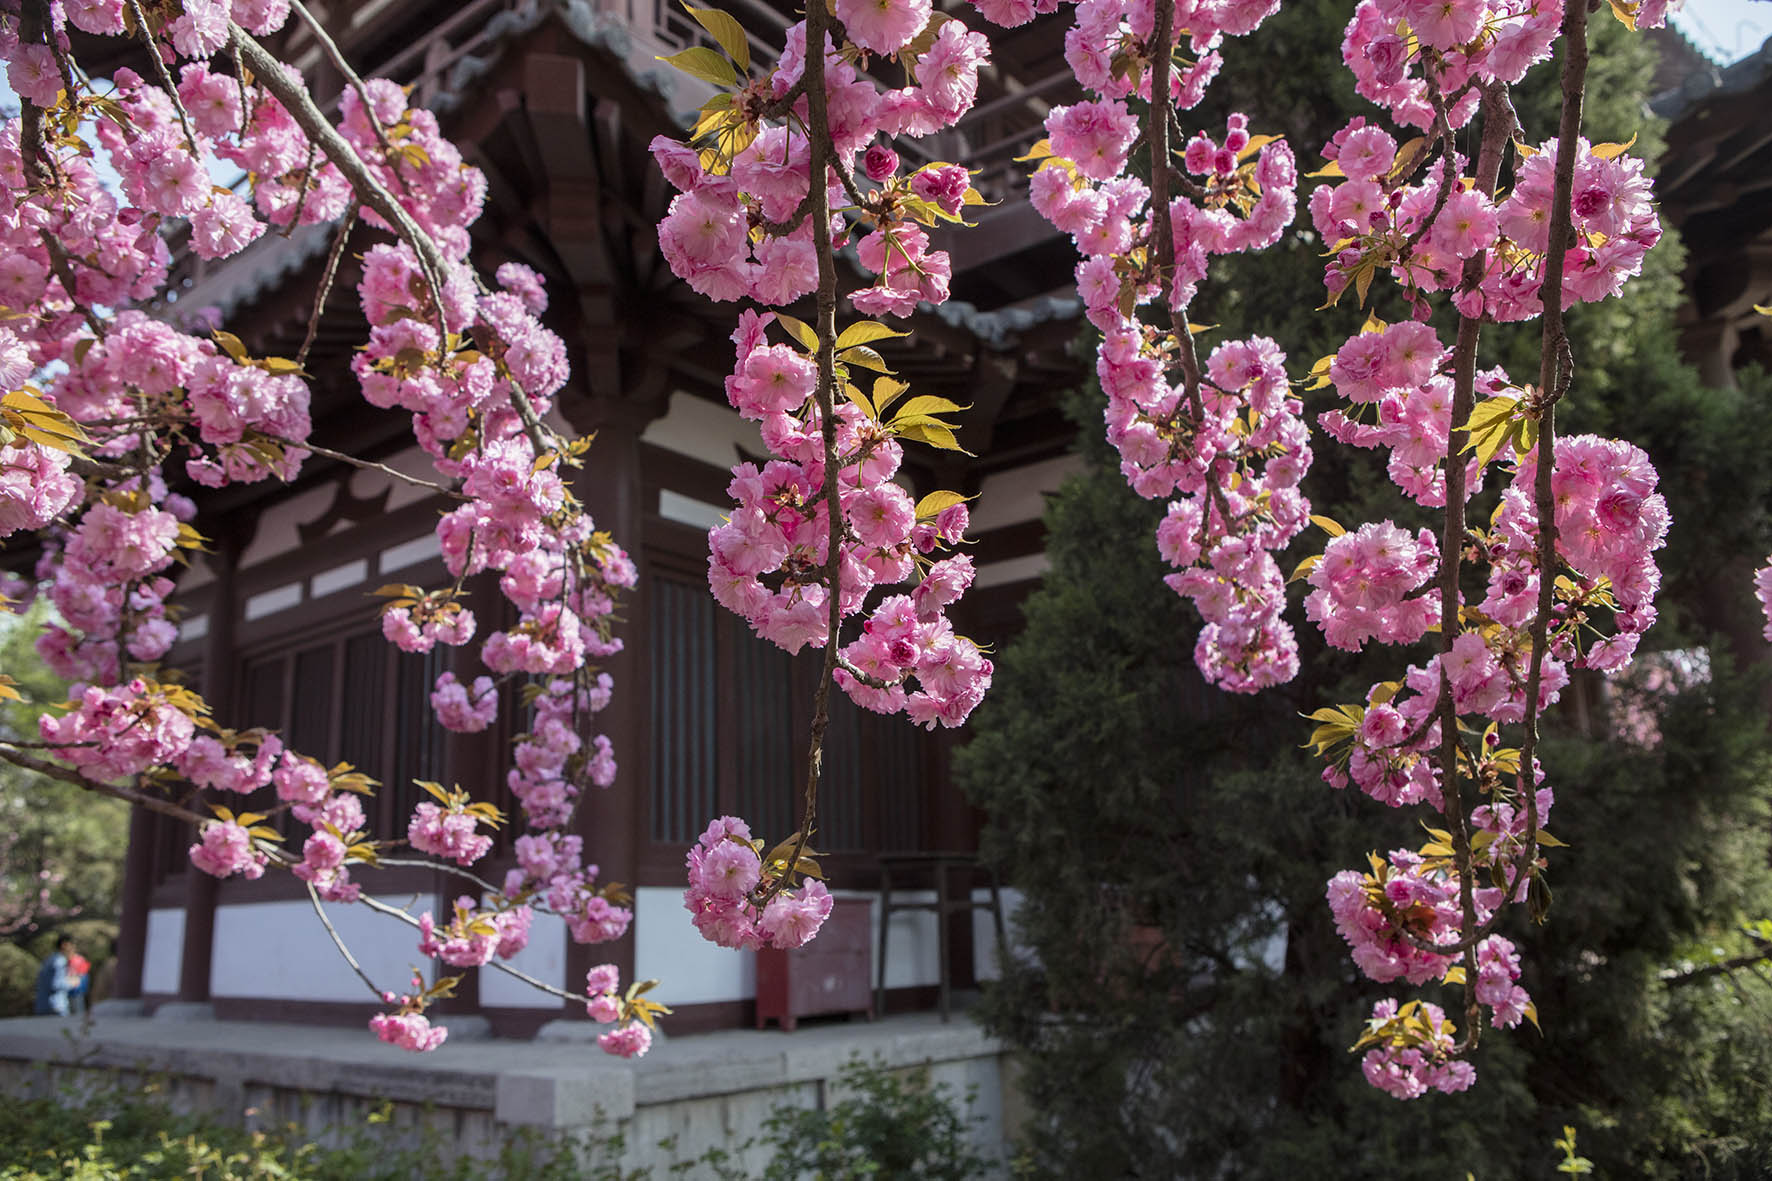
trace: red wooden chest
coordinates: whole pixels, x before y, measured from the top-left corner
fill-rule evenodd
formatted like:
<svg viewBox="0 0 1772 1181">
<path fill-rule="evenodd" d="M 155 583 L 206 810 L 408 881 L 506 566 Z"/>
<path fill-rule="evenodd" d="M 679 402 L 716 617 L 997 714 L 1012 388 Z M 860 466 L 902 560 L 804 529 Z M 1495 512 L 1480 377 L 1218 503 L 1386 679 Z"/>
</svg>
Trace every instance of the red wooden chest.
<svg viewBox="0 0 1772 1181">
<path fill-rule="evenodd" d="M 771 1017 L 777 1019 L 784 1030 L 794 1031 L 799 1017 L 822 1014 L 864 1012 L 873 1018 L 870 942 L 871 900 L 839 900 L 818 935 L 805 947 L 788 951 L 764 949 L 757 953 L 756 1025 L 760 1030 Z"/>
</svg>

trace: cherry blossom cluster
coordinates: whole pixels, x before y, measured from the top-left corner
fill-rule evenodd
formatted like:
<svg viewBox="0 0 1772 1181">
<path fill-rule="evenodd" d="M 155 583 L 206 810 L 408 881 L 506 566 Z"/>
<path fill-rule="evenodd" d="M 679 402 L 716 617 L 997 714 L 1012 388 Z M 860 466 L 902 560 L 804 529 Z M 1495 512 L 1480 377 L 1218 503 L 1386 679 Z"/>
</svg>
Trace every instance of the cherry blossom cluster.
<svg viewBox="0 0 1772 1181">
<path fill-rule="evenodd" d="M 174 234 L 205 260 L 232 257 L 273 226 L 322 225 L 350 214 L 395 237 L 366 251 L 357 292 L 371 331 L 351 365 L 370 404 L 406 411 L 449 496 L 461 501 L 437 525 L 450 588 L 393 588 L 382 631 L 405 652 L 471 643 L 478 625 L 461 601 L 462 579 L 493 570 L 519 619 L 481 644 L 489 676 L 442 676 L 431 697 L 440 722 L 453 730 L 484 731 L 499 715 L 499 694 L 517 678 L 544 678 L 528 695 L 534 727 L 519 740 L 509 780 L 539 841 L 562 850 L 581 788 L 614 781 L 613 746 L 590 726 L 614 686 L 594 664 L 621 649 L 612 629 L 619 594 L 636 583 L 635 565 L 580 509 L 567 484 L 584 450 L 541 424 L 568 373 L 564 342 L 540 322 L 548 301 L 539 275 L 514 261 L 497 268 L 495 289 L 481 286 L 466 258 L 487 180 L 392 81 L 345 87 L 335 125 L 349 152 L 321 143 L 297 70 L 239 72 L 242 39 L 277 32 L 291 13 L 286 0 L 191 0 L 135 29 L 121 0 L 52 1 L 40 27 L 29 13 L 0 14 L 0 57 L 26 109 L 1 128 L 0 277 L 0 535 L 46 529 L 38 575 L 61 618 L 38 639 L 45 660 L 77 685 L 67 713 L 40 723 L 58 758 L 97 785 L 168 770 L 213 793 L 275 792 L 272 806 L 311 826 L 297 858 L 257 816 L 216 806 L 190 850 L 194 865 L 217 876 L 259 876 L 271 864 L 290 869 L 333 903 L 361 897 L 352 873 L 394 842 L 370 839 L 360 798 L 373 783 L 344 764 L 329 770 L 265 733 L 217 727 L 199 696 L 156 679 L 154 666 L 177 638 L 170 565 L 204 540 L 190 526 L 196 507 L 167 480 L 210 486 L 294 476 L 308 454 L 309 388 L 299 360 L 256 356 L 202 314 L 181 324 L 139 310 L 167 284 Z M 467 900 L 445 926 L 423 918 L 420 951 L 457 964 L 513 955 L 526 941 L 533 900 L 564 916 L 574 939 L 602 942 L 625 933 L 632 913 L 573 856 L 479 905 Z M 406 839 L 416 849 L 465 868 L 489 854 L 496 809 L 440 789 L 410 817 Z M 96 84 L 73 61 L 69 32 L 123 36 L 152 39 L 162 59 L 146 77 L 127 68 Z M 410 996 L 376 1026 L 383 1039 L 426 1050 L 442 1039 Z M 247 173 L 231 188 L 213 184 L 217 160 Z M 98 463 L 85 486 L 72 470 L 79 457 Z M 117 173 L 115 192 L 101 181 L 100 157 Z"/>
<path fill-rule="evenodd" d="M 964 167 L 934 163 L 901 176 L 898 155 L 878 137 L 920 138 L 950 127 L 974 105 L 979 70 L 989 62 L 986 38 L 952 17 L 933 15 L 929 0 L 841 1 L 832 6 L 848 41 L 827 38 L 824 48 L 825 109 L 834 159 L 821 182 L 830 190 L 832 210 L 848 207 L 866 231 L 856 242 L 857 257 L 876 280 L 849 298 L 863 315 L 908 315 L 920 301 L 945 302 L 952 265 L 946 251 L 932 250 L 925 227 L 958 220 L 970 185 Z M 722 47 L 740 55 L 739 67 L 708 78 L 736 91 L 704 109 L 694 135 L 706 139 L 711 161 L 695 148 L 661 135 L 651 148 L 666 178 L 680 191 L 659 227 L 659 245 L 673 272 L 706 298 L 783 306 L 812 292 L 819 282 L 813 238 L 820 232 L 847 241 L 849 221 L 835 216 L 830 226 L 813 226 L 805 207 L 811 183 L 810 107 L 803 83 L 807 34 L 804 20 L 787 29 L 785 48 L 772 69 L 750 77 L 748 49 L 740 41 Z M 894 57 L 906 70 L 910 86 L 886 90 L 857 68 L 857 56 Z M 864 193 L 858 188 L 864 177 L 875 186 Z"/>
<path fill-rule="evenodd" d="M 1401 0 L 1363 0 L 1348 27 L 1342 52 L 1362 94 L 1424 134 L 1403 144 L 1384 128 L 1357 117 L 1333 137 L 1309 204 L 1315 228 L 1331 255 L 1325 278 L 1330 305 L 1351 292 L 1365 306 L 1381 273 L 1389 276 L 1409 318 L 1391 325 L 1376 316 L 1313 370 L 1312 390 L 1332 385 L 1344 403 L 1320 416 L 1325 430 L 1343 443 L 1388 451 L 1388 475 L 1406 496 L 1427 508 L 1448 506 L 1449 471 L 1458 476 L 1466 503 L 1482 496 L 1487 473 L 1503 472 L 1487 530 L 1467 527 L 1456 553 L 1446 553 L 1434 534 L 1379 521 L 1348 530 L 1319 517 L 1332 540 L 1300 569 L 1312 587 L 1305 608 L 1333 647 L 1416 643 L 1455 617 L 1435 656 L 1369 691 L 1365 703 L 1316 711 L 1312 746 L 1329 760 L 1323 778 L 1334 787 L 1353 785 L 1391 807 L 1423 802 L 1445 813 L 1448 827 L 1418 852 L 1401 851 L 1329 882 L 1329 907 L 1358 967 L 1374 981 L 1462 983 L 1498 1027 L 1535 1017 L 1512 942 L 1488 931 L 1507 901 L 1543 905 L 1533 887 L 1544 848 L 1560 844 L 1544 830 L 1554 798 L 1536 758 L 1501 743 L 1501 727 L 1528 723 L 1555 702 L 1573 667 L 1620 673 L 1655 617 L 1656 562 L 1669 520 L 1649 458 L 1630 443 L 1587 436 L 1557 438 L 1548 458 L 1557 568 L 1542 570 L 1538 488 L 1540 418 L 1561 391 L 1520 387 L 1497 369 L 1466 376 L 1469 413 L 1455 413 L 1459 364 L 1429 322 L 1438 295 L 1466 324 L 1540 316 L 1560 143 L 1518 148 L 1513 185 L 1501 200 L 1470 176 L 1451 134 L 1500 95 L 1491 123 L 1509 116 L 1504 88 L 1548 56 L 1562 29 L 1562 5 L 1465 0 L 1432 7 Z M 1583 139 L 1569 146 L 1573 196 L 1560 306 L 1616 295 L 1660 237 L 1648 180 L 1623 145 L 1594 145 Z M 1383 1001 L 1363 1039 L 1367 1080 L 1399 1098 L 1469 1086 L 1475 1072 L 1455 1058 L 1467 1048 L 1437 1007 Z M 1484 594 L 1447 605 L 1444 563 L 1465 562 L 1486 575 Z M 1468 454 L 1450 455 L 1453 431 L 1465 431 Z M 1664 13 L 1641 6 L 1638 22 L 1658 24 Z"/>
<path fill-rule="evenodd" d="M 370 1019 L 369 1028 L 383 1041 L 409 1051 L 424 1052 L 436 1049 L 447 1037 L 447 1028 L 440 1026 L 433 1026 L 423 1010 L 436 995 L 447 995 L 434 986 L 427 988 L 421 975 L 415 972 L 412 983 L 412 993 L 398 995 L 391 991 L 381 993 L 383 1004 L 399 1006 L 394 1013 L 378 1013 Z"/>
<path fill-rule="evenodd" d="M 1454 1093 L 1468 1089 L 1475 1082 L 1475 1068 L 1468 1062 L 1455 1057 L 1455 1029 L 1440 1007 L 1428 1002 L 1410 1001 L 1399 1007 L 1394 998 L 1377 1001 L 1359 1045 L 1377 1043 L 1362 1059 L 1362 1072 L 1370 1084 L 1400 1099 L 1416 1099 L 1431 1090 Z"/>
<path fill-rule="evenodd" d="M 958 726 L 982 699 L 993 667 L 973 642 L 957 634 L 943 613 L 971 584 L 975 571 L 968 555 L 937 557 L 937 550 L 961 542 L 969 517 L 961 497 L 941 493 L 917 503 L 895 480 L 904 450 L 892 427 L 908 428 L 906 411 L 886 425 L 851 400 L 838 406 L 836 493 L 843 515 L 838 605 L 844 620 L 863 612 L 871 592 L 919 577 L 909 594 L 889 594 L 868 612 L 858 639 L 844 646 L 837 681 L 858 704 L 880 713 L 905 712 L 916 724 Z M 759 635 L 790 651 L 827 644 L 830 614 L 825 574 L 830 531 L 821 417 L 811 397 L 816 374 L 813 362 L 790 345 L 766 344 L 765 330 L 777 316 L 744 312 L 735 339 L 739 352 L 739 372 L 728 380 L 729 394 L 742 415 L 763 419 L 763 439 L 777 458 L 763 466 L 739 463 L 728 488 L 738 505 L 728 521 L 710 531 L 709 581 L 716 599 L 749 622 Z M 945 400 L 911 398 L 905 406 L 916 411 L 919 403 Z"/>
<path fill-rule="evenodd" d="M 1452 427 L 1452 380 L 1440 372 L 1449 354 L 1430 324 L 1409 320 L 1387 326 L 1373 315 L 1362 332 L 1350 338 L 1330 359 L 1325 377 L 1351 405 L 1325 412 L 1319 419 L 1326 432 L 1341 442 L 1363 448 L 1382 448 L 1389 452 L 1387 471 L 1391 480 L 1410 498 L 1427 507 L 1445 506 L 1444 443 Z M 1507 383 L 1499 373 L 1479 375 L 1479 389 L 1499 395 Z"/>
<path fill-rule="evenodd" d="M 1429 582 L 1439 569 L 1438 543 L 1429 530 L 1421 529 L 1413 536 L 1390 521 L 1368 524 L 1332 539 L 1307 577 L 1312 590 L 1306 601 L 1307 617 L 1320 625 L 1330 646 L 1357 651 L 1371 638 L 1387 644 L 1407 644 L 1417 641 L 1438 622 L 1440 607 L 1438 589 Z M 1374 722 L 1377 732 L 1390 728 L 1386 722 Z"/>
<path fill-rule="evenodd" d="M 439 927 L 428 910 L 419 916 L 420 952 L 456 967 L 476 967 L 488 964 L 495 956 L 507 960 L 527 946 L 533 911 L 527 905 L 496 911 L 481 911 L 472 897 L 462 896 L 455 901 L 449 924 Z"/>
<path fill-rule="evenodd" d="M 888 375 L 836 405 L 837 471 L 826 472 L 816 335 L 796 321 L 781 319 L 791 343 L 769 343 L 765 333 L 778 314 L 745 309 L 735 336 L 735 370 L 725 383 L 730 402 L 743 416 L 759 422 L 773 462 L 734 467 L 735 512 L 710 534 L 709 581 L 717 600 L 749 621 L 758 634 L 790 651 L 831 644 L 831 595 L 837 596 L 840 620 L 859 614 L 872 590 L 916 580 L 908 595 L 892 595 L 865 620 L 862 637 L 845 646 L 838 682 L 860 705 L 884 713 L 906 712 L 917 724 L 957 726 L 982 699 L 992 668 L 974 643 L 954 633 L 942 614 L 973 581 L 971 559 L 935 553 L 962 540 L 967 517 L 960 497 L 915 503 L 896 481 L 906 438 L 953 446 L 950 428 L 933 415 L 960 408 L 944 400 L 911 397 L 889 416 L 889 404 L 906 390 Z M 921 137 L 950 126 L 971 107 L 986 54 L 983 36 L 913 0 L 883 4 L 842 2 L 833 7 L 848 42 L 827 41 L 824 66 L 826 128 L 833 156 L 823 183 L 831 190 L 832 224 L 815 228 L 806 213 L 813 148 L 805 130 L 811 112 L 804 91 L 805 24 L 794 25 L 776 68 L 755 80 L 733 73 L 730 103 L 711 103 L 695 131 L 705 150 L 659 136 L 651 148 L 666 178 L 681 191 L 659 229 L 660 247 L 675 272 L 706 296 L 780 306 L 811 292 L 818 282 L 814 233 L 845 242 L 857 228 L 856 255 L 876 281 L 848 298 L 863 314 L 906 316 L 920 304 L 945 302 L 950 265 L 947 253 L 930 249 L 926 227 L 959 221 L 962 208 L 979 200 L 963 167 L 937 163 L 902 173 L 898 153 L 878 137 Z M 865 320 L 838 337 L 840 380 L 857 380 L 861 369 L 887 369 L 870 344 L 901 333 Z M 912 85 L 884 91 L 852 63 L 856 53 L 896 57 Z M 842 511 L 840 555 L 829 552 L 832 504 Z"/>
<path fill-rule="evenodd" d="M 626 1003 L 619 994 L 620 986 L 619 968 L 612 964 L 602 964 L 589 969 L 586 980 L 587 1014 L 591 1019 L 604 1024 L 621 1023 L 616 1028 L 598 1035 L 598 1044 L 606 1053 L 625 1058 L 643 1057 L 652 1044 L 652 1028 L 645 1009 L 637 1009 L 631 997 Z M 637 995 L 640 990 L 637 986 L 633 991 Z"/>
<path fill-rule="evenodd" d="M 810 877 L 796 890 L 783 888 L 782 883 L 807 870 L 805 857 L 790 867 L 791 849 L 779 849 L 765 856 L 761 841 L 753 841 L 748 825 L 737 817 L 724 816 L 714 820 L 685 857 L 689 884 L 683 901 L 701 935 L 722 947 L 751 950 L 766 947 L 785 949 L 800 947 L 814 937 L 829 915 L 834 903 L 822 881 Z"/>
<path fill-rule="evenodd" d="M 1164 167 L 1161 210 L 1147 182 L 1127 174 L 1130 153 L 1146 127 L 1127 100 L 1143 100 L 1144 124 L 1195 107 L 1222 66 L 1222 39 L 1251 32 L 1279 6 L 1262 0 L 1227 5 L 1178 3 L 1166 17 L 1173 45 L 1157 45 L 1157 5 L 1081 0 L 1066 39 L 1066 58 L 1081 84 L 1099 97 L 1051 110 L 1044 125 L 1048 135 L 1026 157 L 1040 162 L 1029 183 L 1032 206 L 1077 245 L 1077 286 L 1090 320 L 1104 335 L 1096 369 L 1108 398 L 1106 435 L 1122 455 L 1122 472 L 1143 497 L 1177 495 L 1158 534 L 1159 550 L 1180 571 L 1165 580 L 1198 607 L 1204 623 L 1195 659 L 1207 680 L 1231 691 L 1252 692 L 1292 679 L 1298 663 L 1295 634 L 1283 618 L 1285 583 L 1272 554 L 1292 540 L 1309 516 L 1309 505 L 1297 488 L 1312 459 L 1301 404 L 1287 389 L 1283 352 L 1262 338 L 1221 345 L 1200 372 L 1186 313 L 1213 256 L 1262 249 L 1276 242 L 1293 217 L 1297 174 L 1292 149 L 1281 139 L 1251 136 L 1246 115 L 1232 114 L 1221 138 L 1199 131 Z M 1168 101 L 1151 102 L 1156 57 L 1167 51 Z M 1139 306 L 1155 304 L 1165 328 L 1141 320 Z"/>
<path fill-rule="evenodd" d="M 1498 203 L 1474 188 L 1458 187 L 1441 199 L 1441 186 L 1458 167 L 1419 169 L 1421 151 L 1400 154 L 1396 139 L 1357 117 L 1324 150 L 1343 180 L 1314 189 L 1309 204 L 1315 229 L 1337 252 L 1325 271 L 1331 297 L 1370 281 L 1374 270 L 1386 269 L 1414 300 L 1458 287 L 1462 262 L 1487 249 L 1496 261 L 1475 288 L 1457 290 L 1452 300 L 1461 314 L 1501 321 L 1527 320 L 1539 314 L 1544 257 L 1548 244 L 1556 140 L 1543 143 L 1518 165 L 1515 187 Z M 1659 241 L 1660 227 L 1651 202 L 1651 186 L 1640 159 L 1624 155 L 1619 144 L 1596 148 L 1583 139 L 1578 150 L 1573 218 L 1579 237 L 1565 259 L 1563 305 L 1617 296 L 1626 280 L 1639 273 L 1645 253 Z M 1420 175 L 1419 184 L 1405 183 L 1409 175 Z"/>
<path fill-rule="evenodd" d="M 1156 533 L 1159 553 L 1180 571 L 1164 579 L 1171 588 L 1193 602 L 1205 621 L 1195 647 L 1196 664 L 1209 681 L 1234 692 L 1253 692 L 1291 679 L 1297 672 L 1296 639 L 1283 615 L 1286 582 L 1272 554 L 1285 547 L 1307 524 L 1310 506 L 1297 487 L 1312 459 L 1300 403 L 1287 389 L 1282 352 L 1266 337 L 1228 343 L 1213 350 L 1195 396 L 1201 413 L 1193 413 L 1185 387 L 1171 387 L 1152 358 L 1140 350 L 1142 332 L 1130 327 L 1107 336 L 1097 366 L 1107 398 L 1108 439 L 1120 450 L 1123 471 L 1139 494 L 1152 497 L 1177 493 Z"/>
<path fill-rule="evenodd" d="M 628 897 L 618 889 L 597 886 L 598 865 L 582 863 L 582 837 L 553 829 L 516 838 L 517 865 L 507 872 L 503 893 L 508 900 L 542 897 L 549 911 L 563 917 L 574 940 L 584 943 L 608 942 L 624 935 L 633 920 L 633 910 L 621 904 Z"/>
</svg>

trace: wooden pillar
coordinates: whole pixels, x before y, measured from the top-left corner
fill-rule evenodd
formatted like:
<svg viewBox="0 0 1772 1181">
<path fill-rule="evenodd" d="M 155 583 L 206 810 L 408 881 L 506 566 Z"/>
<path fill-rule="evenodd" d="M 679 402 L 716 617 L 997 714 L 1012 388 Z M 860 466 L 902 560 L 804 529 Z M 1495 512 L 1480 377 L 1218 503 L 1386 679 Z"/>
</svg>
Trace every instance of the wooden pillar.
<svg viewBox="0 0 1772 1181">
<path fill-rule="evenodd" d="M 139 805 L 132 805 L 123 885 L 114 994 L 119 999 L 141 998 L 150 894 L 152 889 L 154 823 L 155 813 Z"/>
<path fill-rule="evenodd" d="M 233 640 L 235 620 L 240 608 L 236 600 L 236 568 L 245 543 L 240 529 L 231 529 L 219 534 L 214 558 L 215 582 L 201 676 L 204 696 L 223 725 L 235 720 Z M 209 1001 L 215 913 L 221 881 L 190 865 L 186 867 L 185 916 L 178 996 L 179 1002 L 200 1003 Z M 204 809 L 200 799 L 196 810 Z"/>
<path fill-rule="evenodd" d="M 585 787 L 590 794 L 577 811 L 576 830 L 583 837 L 586 861 L 599 866 L 599 882 L 619 881 L 635 889 L 641 828 L 647 820 L 646 744 L 650 734 L 646 697 L 645 586 L 638 587 L 623 600 L 618 634 L 624 649 L 601 663 L 615 681 L 609 706 L 596 717 L 595 732 L 609 736 L 619 771 L 611 788 Z M 602 398 L 578 401 L 570 410 L 574 427 L 597 435 L 573 489 L 600 530 L 607 531 L 638 563 L 642 552 L 645 509 L 640 454 L 640 434 L 658 411 L 654 406 Z M 566 988 L 580 990 L 586 970 L 599 963 L 614 963 L 626 982 L 634 973 L 634 936 L 631 929 L 621 940 L 606 944 L 568 946 Z"/>
</svg>

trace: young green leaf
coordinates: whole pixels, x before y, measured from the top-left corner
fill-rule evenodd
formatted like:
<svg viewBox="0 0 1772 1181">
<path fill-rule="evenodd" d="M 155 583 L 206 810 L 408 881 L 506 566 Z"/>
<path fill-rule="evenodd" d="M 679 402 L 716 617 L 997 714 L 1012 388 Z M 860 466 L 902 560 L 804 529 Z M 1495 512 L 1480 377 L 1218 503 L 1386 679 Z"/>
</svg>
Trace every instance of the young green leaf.
<svg viewBox="0 0 1772 1181">
<path fill-rule="evenodd" d="M 728 13 L 715 9 L 698 9 L 685 5 L 685 9 L 715 40 L 730 58 L 735 62 L 741 72 L 748 71 L 751 63 L 750 48 L 743 29 L 739 22 Z"/>
<path fill-rule="evenodd" d="M 704 47 L 693 47 L 669 56 L 661 56 L 657 58 L 692 76 L 717 86 L 735 86 L 738 78 L 734 65 L 717 51 Z"/>
</svg>

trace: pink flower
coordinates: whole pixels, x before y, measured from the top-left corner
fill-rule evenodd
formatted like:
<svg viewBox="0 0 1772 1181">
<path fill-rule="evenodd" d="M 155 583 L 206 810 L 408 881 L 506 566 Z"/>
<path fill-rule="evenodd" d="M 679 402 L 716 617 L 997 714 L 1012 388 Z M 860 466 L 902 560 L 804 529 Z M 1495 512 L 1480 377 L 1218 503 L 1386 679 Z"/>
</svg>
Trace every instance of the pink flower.
<svg viewBox="0 0 1772 1181">
<path fill-rule="evenodd" d="M 369 1026 L 381 1040 L 410 1051 L 425 1052 L 436 1049 L 446 1039 L 447 1029 L 441 1026 L 433 1027 L 423 1013 L 403 1012 L 392 1014 L 378 1014 L 370 1019 Z"/>
<path fill-rule="evenodd" d="M 1045 124 L 1054 154 L 1072 160 L 1082 175 L 1095 180 L 1105 180 L 1119 173 L 1125 165 L 1126 154 L 1137 134 L 1137 121 L 1122 103 L 1112 100 L 1095 100 L 1053 109 L 1046 119 Z"/>
<path fill-rule="evenodd" d="M 883 55 L 895 53 L 914 38 L 928 22 L 932 9 L 931 0 L 835 0 L 834 11 L 853 42 L 863 48 Z"/>
<path fill-rule="evenodd" d="M 248 879 L 255 879 L 262 876 L 269 857 L 256 849 L 253 839 L 240 824 L 230 820 L 223 822 L 210 822 L 204 826 L 200 843 L 190 846 L 189 857 L 196 868 L 217 877 L 229 877 L 237 873 Z"/>
<path fill-rule="evenodd" d="M 643 1024 L 635 1022 L 602 1034 L 597 1039 L 599 1047 L 609 1054 L 625 1058 L 632 1058 L 643 1056 L 651 1046 L 652 1032 Z"/>
</svg>

